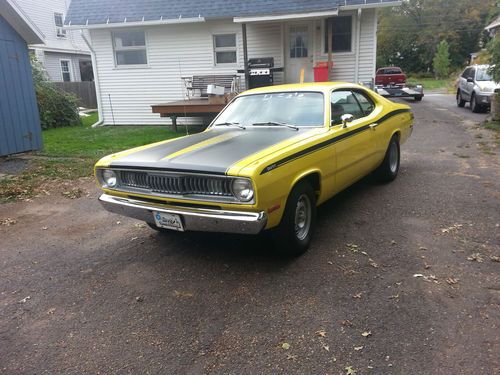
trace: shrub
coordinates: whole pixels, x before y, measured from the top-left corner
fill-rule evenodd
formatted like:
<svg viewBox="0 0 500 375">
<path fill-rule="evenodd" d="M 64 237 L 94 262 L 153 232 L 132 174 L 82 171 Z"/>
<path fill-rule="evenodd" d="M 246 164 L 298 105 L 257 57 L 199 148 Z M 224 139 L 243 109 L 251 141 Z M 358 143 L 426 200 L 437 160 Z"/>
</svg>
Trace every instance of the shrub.
<svg viewBox="0 0 500 375">
<path fill-rule="evenodd" d="M 434 71 L 436 75 L 436 78 L 440 78 L 442 79 L 448 77 L 449 75 L 450 63 L 451 65 L 449 50 L 449 45 L 446 40 L 442 40 L 437 47 L 437 51 L 433 60 L 433 65 Z"/>
<path fill-rule="evenodd" d="M 73 95 L 65 92 L 57 88 L 49 79 L 42 65 L 38 62 L 34 56 L 31 56 L 32 70 L 35 89 L 41 124 L 42 129 L 47 129 L 68 126 L 73 126 L 81 124 L 78 111 L 77 98 Z"/>
</svg>

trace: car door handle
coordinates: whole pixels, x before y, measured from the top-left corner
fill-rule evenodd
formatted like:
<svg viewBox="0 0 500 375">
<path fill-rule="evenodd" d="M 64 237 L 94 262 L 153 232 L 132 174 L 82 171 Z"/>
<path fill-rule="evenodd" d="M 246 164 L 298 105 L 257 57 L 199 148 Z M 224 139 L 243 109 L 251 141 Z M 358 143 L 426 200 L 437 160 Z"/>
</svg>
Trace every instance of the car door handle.
<svg viewBox="0 0 500 375">
<path fill-rule="evenodd" d="M 374 129 L 379 126 L 379 123 L 373 123 L 369 125 L 371 129 Z"/>
</svg>

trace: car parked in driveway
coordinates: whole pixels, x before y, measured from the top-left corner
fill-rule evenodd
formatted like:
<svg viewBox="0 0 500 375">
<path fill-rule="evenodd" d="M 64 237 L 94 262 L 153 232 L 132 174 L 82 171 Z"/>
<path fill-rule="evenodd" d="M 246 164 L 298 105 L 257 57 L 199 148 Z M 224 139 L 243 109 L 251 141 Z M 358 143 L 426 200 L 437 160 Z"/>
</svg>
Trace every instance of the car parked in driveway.
<svg viewBox="0 0 500 375">
<path fill-rule="evenodd" d="M 146 221 L 153 229 L 183 231 L 187 230 L 255 234 L 264 230 L 275 229 L 277 244 L 276 249 L 288 255 L 298 255 L 307 250 L 312 237 L 316 219 L 316 207 L 369 173 L 375 172 L 381 180 L 388 182 L 397 178 L 400 162 L 400 147 L 412 133 L 413 117 L 409 106 L 392 102 L 370 90 L 355 84 L 325 82 L 275 86 L 249 90 L 233 99 L 204 132 L 133 149 L 105 157 L 96 164 L 95 174 L 103 192 L 99 200 L 107 210 Z"/>
<path fill-rule="evenodd" d="M 489 65 L 474 65 L 466 68 L 458 79 L 457 86 L 456 99 L 458 107 L 464 107 L 467 102 L 470 102 L 471 110 L 476 113 L 484 111 L 490 108 L 491 104 L 491 99 L 496 89 L 500 88 L 498 84 L 494 82 L 491 76 L 488 72 Z"/>
</svg>

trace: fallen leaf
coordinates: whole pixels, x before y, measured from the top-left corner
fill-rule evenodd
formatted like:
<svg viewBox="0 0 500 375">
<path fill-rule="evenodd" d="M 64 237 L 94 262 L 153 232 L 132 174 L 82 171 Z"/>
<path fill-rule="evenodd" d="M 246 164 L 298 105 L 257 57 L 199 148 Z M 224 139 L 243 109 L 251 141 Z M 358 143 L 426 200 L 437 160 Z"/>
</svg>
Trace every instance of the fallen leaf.
<svg viewBox="0 0 500 375">
<path fill-rule="evenodd" d="M 351 297 L 358 299 L 361 299 L 362 295 L 362 292 L 359 293 L 355 294 Z"/>
<path fill-rule="evenodd" d="M 136 223 L 133 225 L 137 228 L 145 228 L 146 226 L 146 224 L 142 223 Z"/>
<path fill-rule="evenodd" d="M 0 220 L 0 225 L 5 226 L 9 226 L 13 225 L 17 223 L 17 219 L 7 218 L 5 219 Z"/>
<path fill-rule="evenodd" d="M 363 338 L 364 337 L 367 337 L 372 335 L 371 331 L 366 331 L 362 333 Z"/>
<path fill-rule="evenodd" d="M 424 263 L 424 268 L 426 269 L 430 269 L 431 267 L 431 265 L 430 265 L 425 262 Z"/>
<path fill-rule="evenodd" d="M 369 261 L 369 263 L 372 267 L 377 268 L 380 266 L 374 261 L 372 261 L 374 260 L 370 258 Z"/>
<path fill-rule="evenodd" d="M 56 308 L 50 308 L 47 312 L 47 314 L 54 314 L 54 313 L 56 310 Z"/>
<path fill-rule="evenodd" d="M 363 349 L 365 347 L 363 346 L 356 346 L 358 347 L 354 347 L 355 352 L 356 351 L 359 351 Z"/>
<path fill-rule="evenodd" d="M 459 279 L 453 278 L 454 277 L 450 277 L 446 279 L 446 281 L 449 285 L 453 285 L 458 283 Z"/>
<path fill-rule="evenodd" d="M 121 224 L 121 221 L 117 221 L 116 224 L 119 225 Z"/>
<path fill-rule="evenodd" d="M 419 250 L 423 250 L 424 251 L 428 250 L 426 247 L 422 246 L 421 247 L 420 245 Z"/>
<path fill-rule="evenodd" d="M 360 253 L 366 256 L 368 256 L 368 253 L 364 251 L 363 251 Z"/>
<path fill-rule="evenodd" d="M 398 299 L 399 298 L 399 294 L 394 294 L 396 295 L 392 295 L 388 298 L 391 299 Z"/>
<path fill-rule="evenodd" d="M 355 244 L 349 243 L 345 245 L 347 246 L 346 247 L 351 251 L 354 253 L 357 253 L 359 250 L 359 246 Z"/>
<path fill-rule="evenodd" d="M 356 370 L 351 366 L 346 366 L 345 368 L 346 372 L 346 375 L 354 375 L 356 374 Z"/>
<path fill-rule="evenodd" d="M 475 261 L 480 263 L 484 260 L 481 254 L 479 253 L 473 253 L 471 256 L 467 257 L 467 260 L 471 261 Z"/>
<path fill-rule="evenodd" d="M 26 303 L 30 298 L 31 300 L 31 296 L 28 296 L 24 298 L 19 301 L 19 303 Z"/>
<path fill-rule="evenodd" d="M 450 233 L 456 231 L 462 227 L 464 226 L 461 224 L 453 224 L 453 225 L 447 228 L 445 228 L 441 229 L 441 232 L 444 233 Z"/>
<path fill-rule="evenodd" d="M 295 361 L 297 359 L 297 355 L 287 355 L 287 360 L 291 360 Z"/>
<path fill-rule="evenodd" d="M 332 265 L 333 265 L 333 262 L 332 261 L 328 261 L 327 264 Z"/>
<path fill-rule="evenodd" d="M 490 260 L 496 262 L 500 262 L 500 256 L 490 256 Z"/>
<path fill-rule="evenodd" d="M 320 331 L 317 331 L 314 333 L 321 337 L 325 337 L 326 335 L 326 331 L 322 330 L 318 330 Z"/>
<path fill-rule="evenodd" d="M 391 240 L 391 245 L 395 245 L 398 243 L 394 240 Z"/>
<path fill-rule="evenodd" d="M 324 344 L 323 349 L 324 349 L 329 352 L 330 349 L 329 346 L 325 345 Z"/>
<path fill-rule="evenodd" d="M 287 350 L 291 349 L 290 348 L 290 344 L 286 342 L 285 342 L 281 345 L 282 349 Z"/>
<path fill-rule="evenodd" d="M 42 230 L 46 230 L 49 228 L 45 226 L 44 227 L 43 225 Z"/>
<path fill-rule="evenodd" d="M 350 327 L 354 324 L 349 320 L 343 320 L 342 323 L 342 325 Z"/>
<path fill-rule="evenodd" d="M 134 241 L 138 239 L 138 237 L 133 237 L 132 236 L 131 241 Z"/>
</svg>

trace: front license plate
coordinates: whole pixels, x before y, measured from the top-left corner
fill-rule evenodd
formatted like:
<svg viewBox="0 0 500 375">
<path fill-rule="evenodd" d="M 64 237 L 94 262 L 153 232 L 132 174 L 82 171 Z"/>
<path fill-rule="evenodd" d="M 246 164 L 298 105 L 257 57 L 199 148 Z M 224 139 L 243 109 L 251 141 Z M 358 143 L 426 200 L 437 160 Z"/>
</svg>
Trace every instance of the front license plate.
<svg viewBox="0 0 500 375">
<path fill-rule="evenodd" d="M 159 212 L 153 212 L 153 216 L 157 227 L 162 228 L 169 229 L 177 231 L 184 231 L 183 225 L 181 219 L 179 215 L 167 213 Z"/>
</svg>

